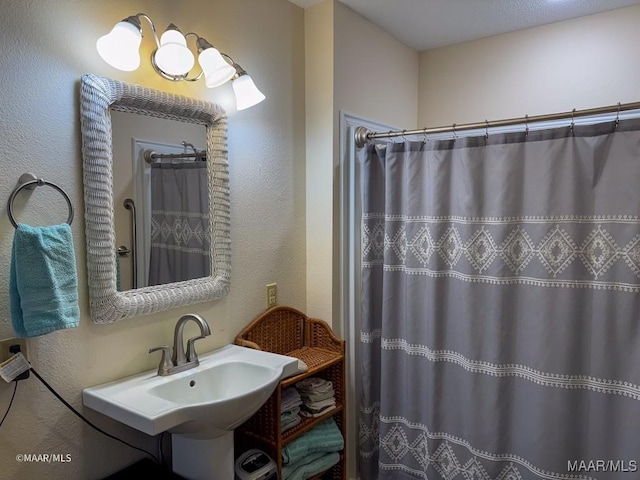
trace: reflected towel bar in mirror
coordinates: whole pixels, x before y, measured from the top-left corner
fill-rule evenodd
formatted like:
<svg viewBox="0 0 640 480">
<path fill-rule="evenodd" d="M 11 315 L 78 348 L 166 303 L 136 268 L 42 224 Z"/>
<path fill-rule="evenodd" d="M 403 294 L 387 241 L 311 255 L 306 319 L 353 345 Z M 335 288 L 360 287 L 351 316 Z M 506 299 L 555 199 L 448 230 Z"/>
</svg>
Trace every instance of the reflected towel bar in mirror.
<svg viewBox="0 0 640 480">
<path fill-rule="evenodd" d="M 69 210 L 69 214 L 66 223 L 71 225 L 74 217 L 74 210 L 70 199 L 67 193 L 62 188 L 55 184 L 36 177 L 30 173 L 24 173 L 19 180 L 19 184 L 12 192 L 7 203 L 7 213 L 10 221 L 14 228 L 18 228 L 18 224 L 15 220 L 13 212 L 13 203 L 18 193 L 25 188 L 32 189 L 38 186 L 48 185 L 61 193 L 65 199 Z"/>
</svg>

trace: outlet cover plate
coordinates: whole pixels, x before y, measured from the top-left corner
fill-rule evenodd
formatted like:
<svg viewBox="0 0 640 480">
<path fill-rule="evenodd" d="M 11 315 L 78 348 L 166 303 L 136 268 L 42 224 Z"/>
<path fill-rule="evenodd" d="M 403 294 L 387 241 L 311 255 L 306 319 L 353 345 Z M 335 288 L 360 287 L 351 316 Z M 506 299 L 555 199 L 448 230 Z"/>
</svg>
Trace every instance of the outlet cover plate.
<svg viewBox="0 0 640 480">
<path fill-rule="evenodd" d="M 276 282 L 271 284 L 267 284 L 266 287 L 266 307 L 267 309 L 277 305 L 277 286 Z"/>
</svg>

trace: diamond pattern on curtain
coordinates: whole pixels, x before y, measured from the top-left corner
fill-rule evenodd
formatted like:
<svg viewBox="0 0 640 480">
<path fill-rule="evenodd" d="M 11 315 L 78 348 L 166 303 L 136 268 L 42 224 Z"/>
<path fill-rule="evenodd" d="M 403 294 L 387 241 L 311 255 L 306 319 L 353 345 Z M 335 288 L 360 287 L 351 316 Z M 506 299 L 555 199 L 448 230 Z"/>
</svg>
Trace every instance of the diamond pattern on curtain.
<svg viewBox="0 0 640 480">
<path fill-rule="evenodd" d="M 192 161 L 187 163 L 157 163 L 152 165 L 151 174 L 151 245 L 150 252 L 149 285 L 165 284 L 209 276 L 211 271 L 210 244 L 209 201 L 207 183 L 207 163 L 200 161 Z"/>
</svg>

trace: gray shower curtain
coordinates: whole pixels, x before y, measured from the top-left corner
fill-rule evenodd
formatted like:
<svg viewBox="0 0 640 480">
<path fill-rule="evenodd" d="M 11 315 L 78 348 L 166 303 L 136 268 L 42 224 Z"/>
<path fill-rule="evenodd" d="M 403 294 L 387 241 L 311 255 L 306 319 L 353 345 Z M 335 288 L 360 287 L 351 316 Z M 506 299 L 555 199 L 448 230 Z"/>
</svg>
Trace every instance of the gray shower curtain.
<svg viewBox="0 0 640 480">
<path fill-rule="evenodd" d="M 160 162 L 152 164 L 151 171 L 151 242 L 149 266 L 149 286 L 157 285 L 210 276 L 210 249 L 209 204 L 207 182 L 207 165 L 205 161 L 190 161 L 188 162 Z"/>
<path fill-rule="evenodd" d="M 367 146 L 363 156 L 361 387 L 359 430 L 359 464 L 361 480 L 388 479 L 504 480 L 640 478 L 640 145 L 639 119 L 598 124 L 439 141 L 392 143 Z"/>
</svg>

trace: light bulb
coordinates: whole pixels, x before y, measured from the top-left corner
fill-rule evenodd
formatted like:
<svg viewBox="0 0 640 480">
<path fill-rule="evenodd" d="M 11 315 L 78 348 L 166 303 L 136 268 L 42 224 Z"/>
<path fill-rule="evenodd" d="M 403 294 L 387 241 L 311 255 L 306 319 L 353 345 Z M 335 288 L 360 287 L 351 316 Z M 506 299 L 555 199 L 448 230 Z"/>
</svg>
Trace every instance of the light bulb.
<svg viewBox="0 0 640 480">
<path fill-rule="evenodd" d="M 153 56 L 157 67 L 167 74 L 175 76 L 180 76 L 185 75 L 193 68 L 195 61 L 193 53 L 188 48 L 185 38 L 180 31 L 171 24 L 166 31 L 162 34 L 160 41 L 160 46 Z"/>
<path fill-rule="evenodd" d="M 220 53 L 216 48 L 210 46 L 201 51 L 198 58 L 198 61 L 203 71 L 205 78 L 205 83 L 208 88 L 213 88 L 222 85 L 233 77 L 236 73 L 235 68 L 227 62 L 224 59 Z"/>
<path fill-rule="evenodd" d="M 136 17 L 131 17 L 118 23 L 114 26 L 110 33 L 100 37 L 96 43 L 97 50 L 101 57 L 109 64 L 115 68 L 124 71 L 132 71 L 137 69 L 140 64 L 139 48 L 141 43 L 142 37 L 140 29 L 139 22 Z M 137 24 L 131 23 L 133 18 Z"/>
<path fill-rule="evenodd" d="M 236 98 L 237 110 L 242 110 L 253 106 L 262 101 L 267 97 L 258 89 L 250 76 L 245 73 L 234 80 L 232 85 Z"/>
</svg>

